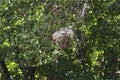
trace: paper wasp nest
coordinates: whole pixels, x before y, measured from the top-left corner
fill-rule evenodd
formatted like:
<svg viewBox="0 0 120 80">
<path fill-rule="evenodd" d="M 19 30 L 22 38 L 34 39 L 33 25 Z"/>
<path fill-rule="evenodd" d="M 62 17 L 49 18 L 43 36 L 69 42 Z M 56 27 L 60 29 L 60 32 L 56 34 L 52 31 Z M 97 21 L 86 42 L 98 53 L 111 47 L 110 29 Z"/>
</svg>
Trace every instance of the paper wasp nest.
<svg viewBox="0 0 120 80">
<path fill-rule="evenodd" d="M 68 28 L 62 28 L 53 33 L 52 38 L 55 42 L 59 48 L 64 50 L 65 49 L 68 47 L 71 40 L 72 37 L 73 39 L 73 33 L 72 29 Z"/>
</svg>

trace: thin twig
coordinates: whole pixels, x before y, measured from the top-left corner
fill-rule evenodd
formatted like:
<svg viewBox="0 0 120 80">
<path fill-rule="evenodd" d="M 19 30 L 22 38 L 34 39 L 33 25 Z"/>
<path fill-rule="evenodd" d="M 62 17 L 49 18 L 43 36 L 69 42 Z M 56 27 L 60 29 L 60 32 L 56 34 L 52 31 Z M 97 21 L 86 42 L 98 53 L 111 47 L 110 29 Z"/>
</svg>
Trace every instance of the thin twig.
<svg viewBox="0 0 120 80">
<path fill-rule="evenodd" d="M 80 19 L 84 19 L 85 12 L 87 8 L 87 3 L 84 3 L 82 10 L 81 9 L 79 16 L 80 14 Z"/>
</svg>

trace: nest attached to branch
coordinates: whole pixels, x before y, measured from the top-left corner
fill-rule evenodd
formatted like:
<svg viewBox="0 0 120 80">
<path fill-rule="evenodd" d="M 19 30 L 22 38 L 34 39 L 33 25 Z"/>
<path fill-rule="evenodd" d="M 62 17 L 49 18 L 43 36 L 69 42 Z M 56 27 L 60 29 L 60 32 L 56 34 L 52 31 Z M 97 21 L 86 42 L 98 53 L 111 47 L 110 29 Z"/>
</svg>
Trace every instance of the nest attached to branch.
<svg viewBox="0 0 120 80">
<path fill-rule="evenodd" d="M 73 37 L 73 33 L 72 29 L 68 28 L 62 28 L 58 30 L 53 33 L 52 36 L 53 42 L 54 40 L 59 49 L 65 50 L 66 49 L 69 47 L 69 44 L 71 40 Z"/>
</svg>

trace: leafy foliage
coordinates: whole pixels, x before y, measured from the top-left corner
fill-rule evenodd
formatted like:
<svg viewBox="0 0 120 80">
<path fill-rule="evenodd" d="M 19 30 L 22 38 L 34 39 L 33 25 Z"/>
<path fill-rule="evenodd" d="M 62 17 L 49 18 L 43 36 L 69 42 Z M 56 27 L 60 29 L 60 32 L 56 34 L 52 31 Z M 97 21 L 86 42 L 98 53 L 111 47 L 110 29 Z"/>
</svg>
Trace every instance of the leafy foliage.
<svg viewBox="0 0 120 80">
<path fill-rule="evenodd" d="M 99 0 L 45 0 L 1 0 L 0 3 L 0 67 L 0 80 L 30 80 L 40 79 L 41 80 L 103 80 L 120 80 L 120 73 L 116 73 L 120 71 L 120 14 L 120 9 L 119 0 L 110 0 L 112 1 L 104 0 L 101 1 Z M 57 30 L 64 27 L 71 27 L 74 32 L 74 37 L 68 50 L 65 51 L 59 50 L 52 39 L 52 34 Z"/>
</svg>

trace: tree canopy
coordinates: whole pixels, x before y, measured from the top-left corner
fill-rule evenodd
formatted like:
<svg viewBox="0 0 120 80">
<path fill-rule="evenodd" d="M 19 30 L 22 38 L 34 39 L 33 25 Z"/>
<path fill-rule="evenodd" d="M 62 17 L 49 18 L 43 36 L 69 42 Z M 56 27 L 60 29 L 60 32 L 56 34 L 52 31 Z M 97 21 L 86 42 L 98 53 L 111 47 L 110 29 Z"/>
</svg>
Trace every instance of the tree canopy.
<svg viewBox="0 0 120 80">
<path fill-rule="evenodd" d="M 120 4 L 120 0 L 0 0 L 0 80 L 119 80 L 120 78 Z M 67 50 L 59 50 L 52 38 L 52 34 L 59 29 L 66 27 L 73 29 L 74 36 L 71 40 L 70 45 Z"/>
</svg>

